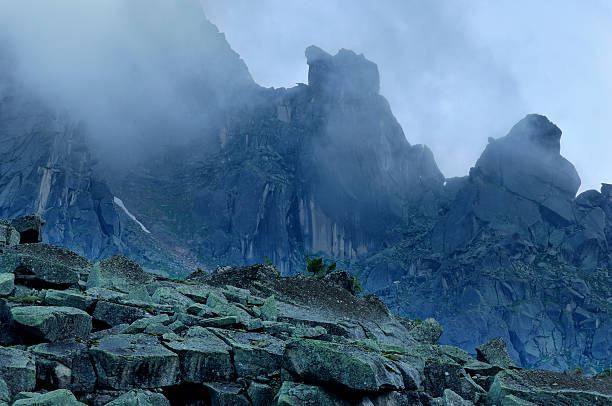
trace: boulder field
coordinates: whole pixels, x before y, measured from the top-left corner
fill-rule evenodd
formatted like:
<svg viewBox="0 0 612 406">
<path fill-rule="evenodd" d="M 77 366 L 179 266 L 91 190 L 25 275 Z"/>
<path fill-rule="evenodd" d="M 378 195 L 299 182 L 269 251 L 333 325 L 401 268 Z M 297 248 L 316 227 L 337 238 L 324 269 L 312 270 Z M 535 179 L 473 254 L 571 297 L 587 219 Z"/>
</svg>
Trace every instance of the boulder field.
<svg viewBox="0 0 612 406">
<path fill-rule="evenodd" d="M 434 319 L 412 321 L 394 316 L 376 295 L 356 296 L 345 282 L 343 270 L 321 280 L 303 276 L 281 277 L 273 266 L 223 267 L 210 274 L 199 270 L 180 281 L 146 272 L 131 260 L 119 255 L 94 263 L 63 248 L 9 237 L 2 243 L 0 257 L 0 405 L 136 405 L 140 406 L 191 405 L 516 405 L 603 405 L 612 404 L 612 379 L 607 372 L 586 378 L 579 370 L 564 373 L 516 368 L 501 337 L 477 347 L 475 357 L 456 347 L 437 344 L 443 329 Z M 29 241 L 36 241 L 41 227 L 18 231 L 9 221 L 2 223 L 7 236 L 27 234 Z"/>
</svg>

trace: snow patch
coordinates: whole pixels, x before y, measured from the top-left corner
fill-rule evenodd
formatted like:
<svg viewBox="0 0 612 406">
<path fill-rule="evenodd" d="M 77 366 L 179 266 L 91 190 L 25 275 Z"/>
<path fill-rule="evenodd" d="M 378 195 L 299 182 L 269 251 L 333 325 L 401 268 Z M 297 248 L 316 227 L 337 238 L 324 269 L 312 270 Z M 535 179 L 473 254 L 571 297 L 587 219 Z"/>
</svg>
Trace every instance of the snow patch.
<svg viewBox="0 0 612 406">
<path fill-rule="evenodd" d="M 151 233 L 134 215 L 130 213 L 124 204 L 122 200 L 115 196 L 114 197 L 114 203 L 118 205 L 121 209 L 122 208 L 126 215 L 139 225 L 142 230 L 146 233 L 151 234 Z"/>
</svg>

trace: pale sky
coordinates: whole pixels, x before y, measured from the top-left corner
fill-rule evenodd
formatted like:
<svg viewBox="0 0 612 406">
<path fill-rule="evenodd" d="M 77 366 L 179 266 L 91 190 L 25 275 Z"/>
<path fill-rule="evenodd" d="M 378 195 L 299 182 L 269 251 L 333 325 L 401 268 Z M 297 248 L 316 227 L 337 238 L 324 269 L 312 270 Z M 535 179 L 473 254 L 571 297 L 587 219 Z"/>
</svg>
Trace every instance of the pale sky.
<svg viewBox="0 0 612 406">
<path fill-rule="evenodd" d="M 600 187 L 601 182 L 612 182 L 612 1 L 451 1 L 363 0 L 201 0 L 208 17 L 226 36 L 232 47 L 243 57 L 256 81 L 263 86 L 288 87 L 308 80 L 303 49 L 314 44 L 334 54 L 340 48 L 352 49 L 378 64 L 381 75 L 381 93 L 387 98 L 410 143 L 428 145 L 433 151 L 439 166 L 447 177 L 466 175 L 487 143 L 487 138 L 504 136 L 512 125 L 528 113 L 542 113 L 562 129 L 562 154 L 575 165 L 582 179 L 582 190 Z"/>
</svg>

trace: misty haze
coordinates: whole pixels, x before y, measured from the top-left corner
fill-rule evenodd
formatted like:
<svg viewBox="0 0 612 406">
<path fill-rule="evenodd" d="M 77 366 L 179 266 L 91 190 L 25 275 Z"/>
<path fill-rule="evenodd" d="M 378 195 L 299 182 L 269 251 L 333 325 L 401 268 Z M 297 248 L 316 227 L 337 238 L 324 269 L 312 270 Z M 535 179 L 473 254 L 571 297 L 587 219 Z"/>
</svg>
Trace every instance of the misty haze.
<svg viewBox="0 0 612 406">
<path fill-rule="evenodd" d="M 611 54 L 612 8 L 607 2 L 359 1 L 59 0 L 0 0 L 0 405 L 519 405 L 612 405 L 612 278 L 612 162 Z"/>
</svg>

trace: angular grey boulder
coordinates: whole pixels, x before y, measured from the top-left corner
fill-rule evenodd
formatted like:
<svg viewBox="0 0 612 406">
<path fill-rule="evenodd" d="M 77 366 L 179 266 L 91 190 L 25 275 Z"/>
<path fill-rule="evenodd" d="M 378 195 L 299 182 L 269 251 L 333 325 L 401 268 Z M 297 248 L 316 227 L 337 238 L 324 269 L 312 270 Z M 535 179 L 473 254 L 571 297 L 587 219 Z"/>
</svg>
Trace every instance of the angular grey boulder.
<svg viewBox="0 0 612 406">
<path fill-rule="evenodd" d="M 112 257 L 96 263 L 89 275 L 87 282 L 87 288 L 99 287 L 116 290 L 125 293 L 129 293 L 143 286 L 145 286 L 153 280 L 152 275 L 146 272 L 137 264 L 131 260 L 121 255 L 116 255 Z"/>
<path fill-rule="evenodd" d="M 541 370 L 504 370 L 497 374 L 493 383 L 487 395 L 487 403 L 492 404 L 508 404 L 517 403 L 516 399 L 508 399 L 509 395 L 526 402 L 542 405 L 565 404 L 575 406 L 588 406 L 612 404 L 612 384 L 603 381 L 598 384 L 584 377 Z"/>
<path fill-rule="evenodd" d="M 4 380 L 8 389 L 11 398 L 20 392 L 34 390 L 36 383 L 36 367 L 34 358 L 30 353 L 13 348 L 0 347 L 0 379 Z"/>
<path fill-rule="evenodd" d="M 98 301 L 92 315 L 94 320 L 95 320 L 109 326 L 116 326 L 122 324 L 130 324 L 142 318 L 147 316 L 147 312 L 141 308 L 130 306 L 104 301 Z"/>
<path fill-rule="evenodd" d="M 79 274 L 73 269 L 55 261 L 47 260 L 37 256 L 33 256 L 10 251 L 0 254 L 0 273 L 10 272 L 14 273 L 17 281 L 22 284 L 31 285 L 36 287 L 53 288 L 66 288 L 79 282 Z"/>
<path fill-rule="evenodd" d="M 351 406 L 353 403 L 343 399 L 321 387 L 288 381 L 284 381 L 277 395 L 277 399 L 276 406 L 283 406 L 322 405 L 333 406 Z"/>
<path fill-rule="evenodd" d="M 37 212 L 33 214 L 19 217 L 9 220 L 11 226 L 15 228 L 20 235 L 19 243 L 23 244 L 26 243 L 38 243 L 42 241 L 42 227 L 44 226 L 45 222 Z"/>
<path fill-rule="evenodd" d="M 506 368 L 515 367 L 515 365 L 508 352 L 505 341 L 500 337 L 498 337 L 476 348 L 477 356 L 477 360 L 483 362 L 506 369 Z"/>
<path fill-rule="evenodd" d="M 117 389 L 154 388 L 175 385 L 180 382 L 180 374 L 179 357 L 174 353 L 160 344 L 157 339 L 151 336 L 142 334 L 133 335 L 119 334 L 105 337 L 101 339 L 91 347 L 90 352 L 98 378 L 98 384 L 102 387 Z"/>
<path fill-rule="evenodd" d="M 58 306 L 64 306 L 76 308 L 85 311 L 89 311 L 98 300 L 94 297 L 87 295 L 75 290 L 58 290 L 48 289 L 45 295 L 45 302 L 51 305 Z"/>
<path fill-rule="evenodd" d="M 23 329 L 28 332 L 41 338 L 53 342 L 73 338 L 86 339 L 92 328 L 92 319 L 90 315 L 83 311 L 72 307 L 46 306 L 21 306 L 12 308 L 10 311 L 11 322 L 16 326 Z"/>
<path fill-rule="evenodd" d="M 208 392 L 211 402 L 211 406 L 251 406 L 251 403 L 245 395 L 241 386 L 235 383 L 226 383 L 214 382 L 203 384 L 208 388 Z"/>
<path fill-rule="evenodd" d="M 15 228 L 8 224 L 4 224 L 0 221 L 0 247 L 11 247 L 19 244 L 20 239 L 20 235 Z"/>
<path fill-rule="evenodd" d="M 292 374 L 307 382 L 343 387 L 350 390 L 377 392 L 382 389 L 404 389 L 404 383 L 400 370 L 392 365 L 391 361 L 386 359 L 377 353 L 356 346 L 331 343 L 308 339 L 288 342 L 283 358 L 283 367 Z"/>
<path fill-rule="evenodd" d="M 143 390 L 132 390 L 127 392 L 111 402 L 106 404 L 105 406 L 170 406 L 170 402 L 162 394 Z"/>
<path fill-rule="evenodd" d="M 201 328 L 190 329 L 183 341 L 173 341 L 166 343 L 167 347 L 176 353 L 180 359 L 182 381 L 195 383 L 215 381 L 228 381 L 235 373 L 230 352 L 232 348 L 207 329 Z"/>
<path fill-rule="evenodd" d="M 37 381 L 45 383 L 49 387 L 68 389 L 74 392 L 93 392 L 96 382 L 96 375 L 89 356 L 89 351 L 87 345 L 73 340 L 68 340 L 52 343 L 40 344 L 33 347 L 29 350 L 36 356 Z"/>
<path fill-rule="evenodd" d="M 11 295 L 14 289 L 14 283 L 15 277 L 13 273 L 0 273 L 0 297 L 8 296 Z"/>
<path fill-rule="evenodd" d="M 42 394 L 34 394 L 30 397 L 18 400 L 12 404 L 14 406 L 86 406 L 85 404 L 78 401 L 77 400 L 73 393 L 65 389 L 60 389 Z"/>
</svg>

